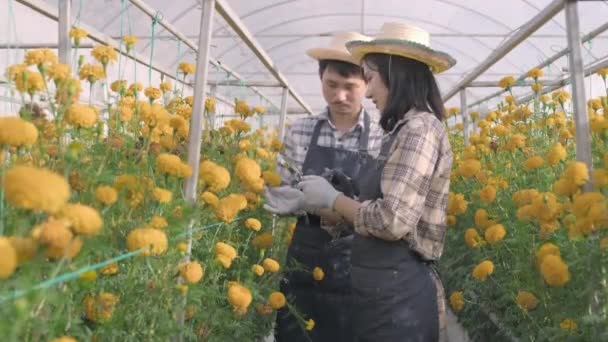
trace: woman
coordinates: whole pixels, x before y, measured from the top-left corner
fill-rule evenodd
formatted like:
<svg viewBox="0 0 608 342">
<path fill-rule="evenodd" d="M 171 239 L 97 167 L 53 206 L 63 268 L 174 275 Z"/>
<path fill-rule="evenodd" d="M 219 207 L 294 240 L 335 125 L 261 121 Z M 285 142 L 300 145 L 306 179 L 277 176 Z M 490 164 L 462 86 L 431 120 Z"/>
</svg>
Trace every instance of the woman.
<svg viewBox="0 0 608 342">
<path fill-rule="evenodd" d="M 355 41 L 347 43 L 348 50 L 361 62 L 368 85 L 366 96 L 374 102 L 381 114 L 380 124 L 386 133 L 380 155 L 375 161 L 367 163 L 356 181 L 360 195 L 357 201 L 347 197 L 336 190 L 322 177 L 306 175 L 297 186 L 302 190 L 305 206 L 316 208 L 332 208 L 354 225 L 355 234 L 352 251 L 353 324 L 355 341 L 436 341 L 440 339 L 440 316 L 444 311 L 443 287 L 432 264 L 441 257 L 446 229 L 446 212 L 452 156 L 448 135 L 442 122 L 445 116 L 443 103 L 433 74 L 446 70 L 456 63 L 449 55 L 429 49 L 429 33 L 415 27 L 397 23 L 385 23 L 378 37 L 371 41 Z"/>
</svg>

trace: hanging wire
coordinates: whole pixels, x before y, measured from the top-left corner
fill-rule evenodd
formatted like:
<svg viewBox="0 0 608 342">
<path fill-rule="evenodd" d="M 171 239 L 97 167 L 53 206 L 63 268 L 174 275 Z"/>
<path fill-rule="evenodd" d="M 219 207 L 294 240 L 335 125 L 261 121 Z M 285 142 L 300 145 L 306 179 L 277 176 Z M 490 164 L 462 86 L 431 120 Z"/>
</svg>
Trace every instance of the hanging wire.
<svg viewBox="0 0 608 342">
<path fill-rule="evenodd" d="M 118 72 L 118 80 L 122 79 L 121 69 L 122 65 L 123 52 L 122 54 L 123 39 L 124 35 L 123 28 L 124 14 L 126 1 L 125 0 L 121 0 L 120 22 L 120 32 L 119 47 L 119 51 Z"/>
<path fill-rule="evenodd" d="M 152 67 L 154 50 L 155 42 L 155 28 L 159 20 L 162 20 L 162 13 L 159 11 L 157 11 L 152 21 L 151 26 L 151 38 L 150 57 L 148 71 L 148 85 L 151 86 L 152 82 L 151 77 L 152 79 Z"/>
<path fill-rule="evenodd" d="M 179 60 L 178 62 L 175 71 L 175 83 L 173 89 L 174 94 L 176 93 L 177 89 L 178 78 L 179 68 Z M 181 39 L 177 39 L 177 57 L 178 59 L 181 53 Z"/>
</svg>

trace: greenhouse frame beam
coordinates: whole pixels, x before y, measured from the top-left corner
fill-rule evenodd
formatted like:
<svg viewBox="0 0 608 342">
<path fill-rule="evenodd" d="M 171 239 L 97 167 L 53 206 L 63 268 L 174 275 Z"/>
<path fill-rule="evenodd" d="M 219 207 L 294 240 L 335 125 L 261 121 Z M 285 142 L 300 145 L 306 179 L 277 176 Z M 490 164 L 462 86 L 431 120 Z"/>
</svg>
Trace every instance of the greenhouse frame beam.
<svg viewBox="0 0 608 342">
<path fill-rule="evenodd" d="M 216 9 L 226 22 L 235 32 L 252 51 L 281 85 L 286 88 L 294 100 L 299 103 L 302 108 L 312 115 L 313 113 L 310 107 L 305 102 L 301 96 L 290 86 L 286 78 L 284 77 L 270 57 L 262 47 L 252 33 L 247 28 L 236 13 L 232 9 L 225 0 L 216 0 Z"/>
<path fill-rule="evenodd" d="M 226 80 L 222 81 L 209 81 L 213 84 L 219 86 L 252 87 L 275 87 L 279 88 L 283 85 L 274 81 L 262 80 L 245 81 L 235 80 Z"/>
<path fill-rule="evenodd" d="M 608 30 L 608 22 L 604 23 L 597 28 L 582 37 L 581 38 L 583 44 L 597 37 L 601 34 Z M 535 67 L 541 69 L 551 64 L 556 61 L 560 58 L 569 53 L 569 47 L 566 47 Z M 469 105 L 469 108 L 480 104 L 498 96 L 499 96 L 505 92 L 505 90 L 501 90 L 487 96 Z M 527 77 L 527 74 L 521 74 L 516 80 L 517 82 L 523 80 Z"/>
<path fill-rule="evenodd" d="M 576 158 L 586 164 L 590 173 L 592 169 L 592 160 L 590 131 L 584 82 L 584 71 L 582 51 L 582 43 L 580 33 L 578 6 L 577 0 L 567 0 L 566 5 L 565 12 L 568 37 L 568 45 L 570 50 L 569 57 L 570 76 L 572 87 L 572 100 L 574 108 Z M 584 191 L 588 192 L 593 191 L 592 181 L 588 181 L 583 187 Z"/>
<path fill-rule="evenodd" d="M 474 81 L 469 84 L 466 88 L 475 87 L 500 87 L 498 81 Z M 561 79 L 557 79 L 555 80 L 539 80 L 538 82 L 542 83 L 545 86 L 550 86 L 559 84 L 563 83 Z M 519 81 L 511 87 L 527 87 L 531 86 L 536 83 L 533 81 Z"/>
<path fill-rule="evenodd" d="M 283 142 L 285 131 L 285 123 L 287 111 L 287 105 L 288 89 L 284 86 L 283 90 L 281 102 L 281 108 L 279 122 L 279 128 L 278 137 L 281 142 Z"/>
<path fill-rule="evenodd" d="M 156 17 L 158 12 L 142 0 L 129 0 L 129 2 L 151 18 L 152 19 L 157 19 L 158 23 L 175 37 L 183 42 L 191 49 L 196 52 L 198 52 L 198 46 L 179 31 L 170 23 L 165 20 L 166 19 Z M 210 64 L 222 70 L 239 79 L 244 79 L 240 75 L 217 60 L 210 58 Z M 277 107 L 267 96 L 255 88 L 251 88 L 255 93 L 267 101 L 273 106 Z"/>
<path fill-rule="evenodd" d="M 81 22 L 79 26 L 87 31 L 90 39 L 98 43 L 107 45 L 112 47 L 119 53 L 128 58 L 134 58 L 135 61 L 178 82 L 187 85 L 189 84 L 173 77 L 173 73 L 163 68 L 152 65 L 143 57 L 140 54 L 134 53 L 130 55 L 125 52 L 127 51 L 121 51 L 120 47 L 114 40 L 92 27 Z M 53 20 L 58 21 L 59 18 L 57 9 L 40 0 L 15 0 L 19 3 Z M 49 46 L 41 46 L 45 48 Z"/>
<path fill-rule="evenodd" d="M 188 163 L 192 169 L 192 174 L 187 180 L 185 184 L 185 200 L 191 204 L 196 202 L 197 198 L 197 188 L 201 151 L 204 117 L 206 90 L 208 83 L 208 70 L 207 66 L 210 59 L 210 49 L 215 3 L 216 0 L 203 0 L 203 3 L 201 16 L 196 64 L 193 107 L 190 127 L 188 149 Z"/>
<path fill-rule="evenodd" d="M 515 33 L 511 37 L 498 47 L 478 66 L 460 81 L 450 90 L 444 95 L 443 99 L 444 103 L 458 93 L 461 89 L 466 87 L 473 81 L 505 56 L 518 45 L 522 42 L 563 9 L 565 0 L 554 0 L 535 16 L 525 24 Z"/>
<path fill-rule="evenodd" d="M 58 52 L 59 62 L 67 65 L 71 65 L 71 40 L 69 35 L 71 27 L 71 0 L 59 0 L 58 5 Z"/>
<path fill-rule="evenodd" d="M 469 141 L 469 130 L 468 109 L 466 103 L 467 103 L 467 99 L 466 92 L 467 88 L 463 88 L 460 92 L 460 98 L 461 110 L 460 112 L 462 116 L 463 126 L 463 131 L 464 145 L 468 147 Z"/>
<path fill-rule="evenodd" d="M 8 44 L 4 43 L 5 44 L 0 44 L 0 50 L 7 49 L 39 49 L 44 48 L 55 49 L 59 49 L 59 44 L 55 43 L 18 43 L 14 44 L 12 43 Z M 93 44 L 81 44 L 78 49 L 88 49 L 93 48 Z"/>
</svg>

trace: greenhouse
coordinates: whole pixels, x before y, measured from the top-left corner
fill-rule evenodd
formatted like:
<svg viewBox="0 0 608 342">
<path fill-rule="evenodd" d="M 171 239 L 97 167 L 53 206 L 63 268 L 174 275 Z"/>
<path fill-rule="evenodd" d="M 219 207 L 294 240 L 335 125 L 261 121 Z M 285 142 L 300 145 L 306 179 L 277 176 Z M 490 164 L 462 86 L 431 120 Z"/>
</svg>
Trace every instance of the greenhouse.
<svg viewBox="0 0 608 342">
<path fill-rule="evenodd" d="M 338 341 L 608 341 L 608 3 L 604 1 L 560 0 L 430 0 L 426 1 L 352 0 L 0 0 L 0 341 Z"/>
</svg>

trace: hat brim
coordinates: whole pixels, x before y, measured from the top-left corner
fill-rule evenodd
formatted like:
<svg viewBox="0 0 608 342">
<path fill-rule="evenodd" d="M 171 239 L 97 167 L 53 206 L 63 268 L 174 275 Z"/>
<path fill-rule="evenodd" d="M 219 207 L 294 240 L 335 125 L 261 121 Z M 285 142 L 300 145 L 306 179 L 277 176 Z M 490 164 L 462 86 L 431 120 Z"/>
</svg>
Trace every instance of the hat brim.
<svg viewBox="0 0 608 342">
<path fill-rule="evenodd" d="M 456 60 L 446 53 L 434 50 L 424 45 L 410 41 L 395 39 L 376 39 L 369 41 L 355 41 L 347 42 L 346 46 L 355 61 L 360 64 L 365 55 L 372 53 L 379 53 L 395 55 L 416 60 L 429 65 L 433 73 L 437 74 L 447 70 L 456 64 Z"/>
<path fill-rule="evenodd" d="M 353 58 L 351 54 L 333 49 L 327 48 L 311 48 L 306 51 L 307 55 L 314 59 L 319 60 L 336 60 L 354 64 L 358 66 L 359 62 Z"/>
</svg>

